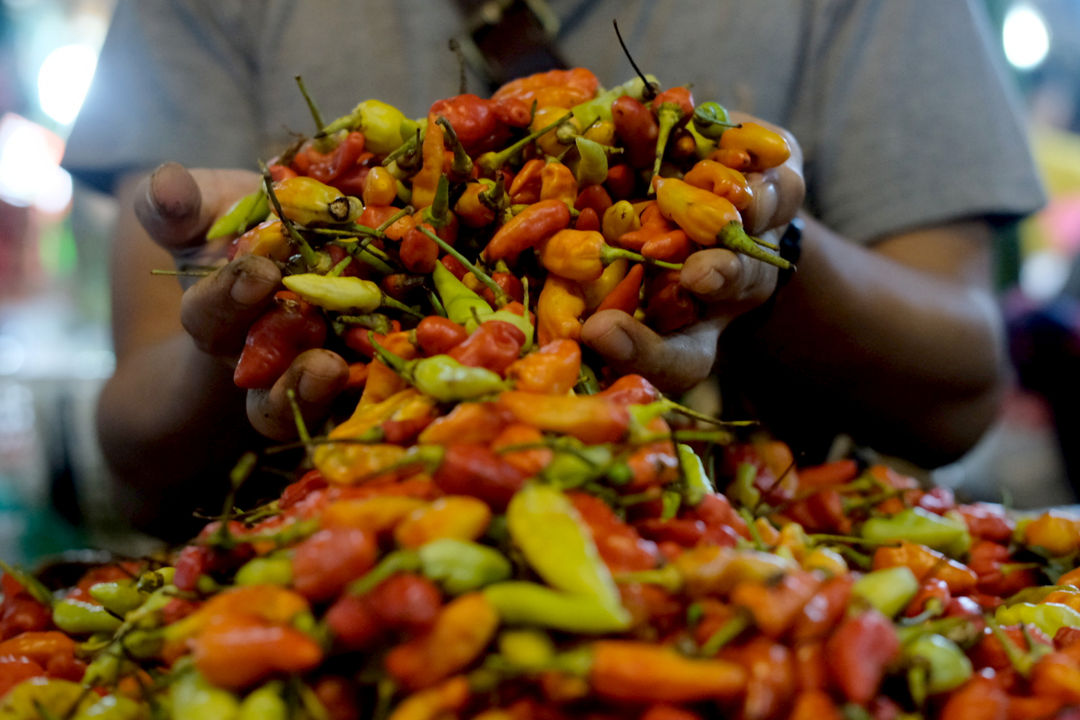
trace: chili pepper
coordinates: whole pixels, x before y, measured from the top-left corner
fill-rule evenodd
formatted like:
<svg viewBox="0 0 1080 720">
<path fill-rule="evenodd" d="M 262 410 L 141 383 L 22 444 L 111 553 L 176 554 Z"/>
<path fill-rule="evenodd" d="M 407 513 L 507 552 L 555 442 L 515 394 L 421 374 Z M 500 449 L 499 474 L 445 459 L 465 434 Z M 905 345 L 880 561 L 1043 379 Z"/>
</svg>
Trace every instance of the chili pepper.
<svg viewBox="0 0 1080 720">
<path fill-rule="evenodd" d="M 424 354 L 428 356 L 446 353 L 467 339 L 470 335 L 463 326 L 447 318 L 436 316 L 426 316 L 416 327 L 416 342 Z"/>
<path fill-rule="evenodd" d="M 535 100 L 539 106 L 569 102 L 564 107 L 572 107 L 592 99 L 599 88 L 599 81 L 594 73 L 584 68 L 577 67 L 565 70 L 553 70 L 534 74 L 509 81 L 497 89 L 492 96 L 493 101 L 511 98 L 519 99 L 528 107 Z"/>
<path fill-rule="evenodd" d="M 397 705 L 387 720 L 434 720 L 451 715 L 456 715 L 464 708 L 471 694 L 470 682 L 466 677 L 459 675 L 448 679 L 432 687 L 415 692 L 408 696 Z"/>
<path fill-rule="evenodd" d="M 441 262 L 431 271 L 437 292 L 449 319 L 454 322 L 464 326 L 468 329 L 470 325 L 475 327 L 492 313 L 492 308 L 482 297 L 470 289 L 446 267 L 445 263 Z"/>
<path fill-rule="evenodd" d="M 745 670 L 736 663 L 717 659 L 694 659 L 685 657 L 666 646 L 631 640 L 602 640 L 591 643 L 588 647 L 591 657 L 587 678 L 593 690 L 603 697 L 626 702 L 694 702 L 704 700 L 728 700 L 738 698 L 745 691 L 748 677 Z"/>
<path fill-rule="evenodd" d="M 330 504 L 322 513 L 321 521 L 323 528 L 348 528 L 362 530 L 378 539 L 389 534 L 398 524 L 412 512 L 427 505 L 426 501 L 419 497 L 386 495 L 381 496 L 345 499 L 339 500 Z"/>
<path fill-rule="evenodd" d="M 601 226 L 599 217 L 595 211 L 591 208 L 586 208 L 579 213 L 574 225 L 574 229 L 580 231 L 592 231 L 599 232 Z"/>
<path fill-rule="evenodd" d="M 610 448 L 605 445 L 595 445 L 587 446 L 572 438 L 563 438 L 551 445 L 555 452 L 552 459 L 543 470 L 542 477 L 554 486 L 561 489 L 579 487 L 610 473 L 614 456 Z"/>
<path fill-rule="evenodd" d="M 710 247 L 718 243 L 735 252 L 739 252 L 784 269 L 792 267 L 789 262 L 763 248 L 761 241 L 746 234 L 738 210 L 727 199 L 677 179 L 656 177 L 653 181 L 657 191 L 657 201 L 663 215 L 673 221 L 697 244 Z"/>
<path fill-rule="evenodd" d="M 207 680 L 217 686 L 235 689 L 249 687 L 275 673 L 305 672 L 315 667 L 322 661 L 323 653 L 314 640 L 299 631 L 287 626 L 266 624 L 243 615 L 237 615 L 219 623 L 207 626 L 192 640 L 194 664 Z"/>
<path fill-rule="evenodd" d="M 237 585 L 269 585 L 289 586 L 292 582 L 292 565 L 291 560 L 287 555 L 276 554 L 271 556 L 254 558 L 241 567 L 235 575 L 235 581 Z"/>
<path fill-rule="evenodd" d="M 297 176 L 296 171 L 287 166 L 275 163 L 271 163 L 268 169 L 272 181 L 275 182 L 288 178 Z"/>
<path fill-rule="evenodd" d="M 1037 695 L 1057 699 L 1069 704 L 1080 702 L 1080 666 L 1075 659 L 1064 653 L 1049 653 L 1038 660 L 1033 666 L 1030 679 L 1032 689 Z"/>
<path fill-rule="evenodd" d="M 504 391 L 499 398 L 499 405 L 521 422 L 549 432 L 570 435 L 587 444 L 617 442 L 625 437 L 629 427 L 629 414 L 625 408 L 605 396 L 555 396 L 516 391 Z"/>
<path fill-rule="evenodd" d="M 362 198 L 365 208 L 372 205 L 379 206 L 389 206 L 397 199 L 397 181 L 388 170 L 380 166 L 371 169 L 365 177 L 362 194 Z"/>
<path fill-rule="evenodd" d="M 240 705 L 236 720 L 286 720 L 289 716 L 289 708 L 285 700 L 282 696 L 282 688 L 280 682 L 269 682 L 255 689 L 244 698 Z"/>
<path fill-rule="evenodd" d="M 653 176 L 659 175 L 660 168 L 668 141 L 672 131 L 688 121 L 694 110 L 694 101 L 688 88 L 682 87 L 674 87 L 660 93 L 652 100 L 652 109 L 656 113 L 658 130 L 654 152 Z"/>
<path fill-rule="evenodd" d="M 887 665 L 896 658 L 900 651 L 900 643 L 891 621 L 879 611 L 872 608 L 844 619 L 826 642 L 826 660 L 832 678 L 847 699 L 854 703 L 867 704 L 876 694 L 884 677 Z"/>
<path fill-rule="evenodd" d="M 804 606 L 815 594 L 821 583 L 809 572 L 793 572 L 784 575 L 779 582 L 774 584 L 744 583 L 736 586 L 731 595 L 732 602 L 748 611 L 753 617 L 755 625 L 766 635 L 772 638 L 778 638 L 790 629 L 797 620 Z"/>
<path fill-rule="evenodd" d="M 974 672 L 971 662 L 957 644 L 940 635 L 931 633 L 919 636 L 903 648 L 903 660 L 909 664 L 908 679 L 913 698 L 918 705 L 923 705 L 927 695 L 935 695 L 953 690 L 968 681 Z"/>
<path fill-rule="evenodd" d="M 611 244 L 621 244 L 622 237 L 641 228 L 641 221 L 638 213 L 633 204 L 626 200 L 620 200 L 609 207 L 602 216 L 601 228 L 605 238 Z"/>
<path fill-rule="evenodd" d="M 117 630 L 123 622 L 100 605 L 77 600 L 66 599 L 53 604 L 52 622 L 60 629 L 71 634 L 111 633 Z"/>
<path fill-rule="evenodd" d="M 1036 574 L 1028 567 L 1012 562 L 1012 554 L 1007 546 L 987 540 L 974 542 L 969 554 L 968 567 L 977 574 L 977 587 L 980 592 L 1001 596 L 1006 596 L 1039 583 Z"/>
<path fill-rule="evenodd" d="M 532 158 L 524 163 L 524 164 L 513 177 L 509 185 L 508 194 L 511 203 L 530 205 L 540 201 L 541 174 L 546 162 L 541 158 Z"/>
<path fill-rule="evenodd" d="M 523 624 L 578 633 L 599 634 L 623 631 L 630 627 L 631 616 L 620 604 L 611 605 L 595 597 L 587 595 L 576 595 L 551 589 L 543 585 L 524 581 L 507 581 L 488 585 L 482 592 L 503 622 L 511 624 Z"/>
<path fill-rule="evenodd" d="M 543 265 L 552 273 L 568 280 L 583 282 L 593 281 L 601 277 L 605 265 L 619 258 L 625 258 L 632 261 L 643 261 L 641 255 L 608 245 L 600 232 L 565 229 L 557 232 L 540 245 L 540 258 Z"/>
<path fill-rule="evenodd" d="M 609 164 L 608 175 L 604 185 L 614 200 L 622 200 L 634 197 L 637 184 L 637 179 L 634 169 L 627 163 Z"/>
<path fill-rule="evenodd" d="M 572 340 L 559 339 L 540 347 L 536 352 L 530 353 L 508 366 L 505 373 L 506 378 L 514 383 L 514 387 L 520 391 L 561 395 L 570 391 L 577 383 L 581 362 L 581 353 L 579 345 Z"/>
<path fill-rule="evenodd" d="M 476 540 L 485 532 L 491 521 L 492 513 L 486 504 L 472 497 L 451 495 L 436 500 L 409 513 L 394 529 L 394 538 L 399 546 L 409 548 L 419 547 L 434 540 L 445 538 L 464 540 Z"/>
<path fill-rule="evenodd" d="M 720 657 L 736 663 L 746 669 L 748 676 L 741 709 L 742 716 L 748 718 L 766 718 L 776 716 L 781 709 L 788 706 L 794 691 L 794 668 L 791 651 L 785 646 L 762 636 L 756 636 L 740 646 L 724 648 Z"/>
<path fill-rule="evenodd" d="M 965 523 L 961 520 L 940 516 L 917 507 L 907 508 L 891 517 L 873 517 L 864 522 L 860 531 L 861 537 L 874 542 L 885 542 L 893 540 L 903 540 L 924 545 L 951 554 L 957 554 L 966 551 L 971 545 L 971 538 Z"/>
<path fill-rule="evenodd" d="M 606 502 L 590 494 L 575 491 L 566 494 L 590 530 L 600 556 L 612 572 L 618 573 L 648 570 L 656 567 L 659 559 L 659 552 L 655 543 L 643 539 L 633 527 L 620 519 Z"/>
<path fill-rule="evenodd" d="M 731 125 L 728 112 L 720 103 L 709 101 L 699 105 L 693 109 L 693 125 L 701 135 L 712 140 L 718 140 L 726 129 L 733 126 Z"/>
<path fill-rule="evenodd" d="M 546 279 L 537 304 L 537 331 L 540 344 L 545 345 L 556 339 L 567 339 L 576 340 L 580 338 L 582 324 L 581 317 L 585 310 L 584 295 L 575 282 L 553 275 Z"/>
<path fill-rule="evenodd" d="M 406 360 L 373 341 L 378 359 L 423 393 L 443 402 L 473 399 L 505 389 L 506 384 L 496 372 L 482 367 L 472 367 L 464 365 L 449 355 L 439 355 L 413 360 Z"/>
<path fill-rule="evenodd" d="M 582 127 L 591 127 L 599 121 L 610 122 L 612 118 L 612 105 L 615 100 L 625 95 L 640 100 L 645 93 L 646 83 L 642 78 L 636 76 L 627 82 L 598 93 L 591 99 L 574 106 L 572 110 L 574 116 Z M 656 83 L 656 78 L 650 75 L 645 75 L 650 83 Z"/>
<path fill-rule="evenodd" d="M 396 306 L 398 302 L 386 296 L 375 282 L 354 277 L 332 276 L 313 273 L 299 273 L 285 276 L 283 282 L 287 288 L 298 295 L 304 302 L 333 311 L 346 312 L 369 313 L 385 303 Z"/>
<path fill-rule="evenodd" d="M 290 167 L 301 175 L 310 177 L 324 184 L 331 185 L 355 166 L 365 147 L 366 139 L 362 133 L 353 131 L 341 134 L 332 138 L 327 135 L 306 143 L 293 157 Z M 335 142 L 333 147 L 324 152 L 320 145 L 329 141 Z"/>
<path fill-rule="evenodd" d="M 580 191 L 573 207 L 581 213 L 588 209 L 594 211 L 598 218 L 602 219 L 607 211 L 612 206 L 613 201 L 605 188 L 599 184 L 594 185 L 587 185 Z"/>
<path fill-rule="evenodd" d="M 783 164 L 790 156 L 790 146 L 783 136 L 759 124 L 752 122 L 743 122 L 739 126 L 726 129 L 719 138 L 719 147 L 723 150 L 747 153 L 750 161 L 746 167 L 736 169 L 752 172 L 759 172 Z"/>
<path fill-rule="evenodd" d="M 400 240 L 409 229 L 415 226 L 415 221 L 410 213 L 403 214 L 403 209 L 387 205 L 368 205 L 357 221 L 361 225 L 375 229 L 387 225 L 383 230 L 383 235 L 390 240 Z M 386 225 L 394 216 L 398 218 L 391 223 Z"/>
<path fill-rule="evenodd" d="M 661 392 L 641 375 L 630 374 L 622 376 L 597 395 L 604 396 L 617 405 L 625 406 L 634 405 L 645 405 L 661 399 Z"/>
<path fill-rule="evenodd" d="M 1024 543 L 1030 546 L 1041 548 L 1054 557 L 1067 555 L 1080 547 L 1080 529 L 1076 520 L 1065 513 L 1051 510 L 1043 512 L 1024 526 L 1023 531 Z"/>
<path fill-rule="evenodd" d="M 1016 524 L 1009 519 L 1000 507 L 984 503 L 962 504 L 956 508 L 957 513 L 964 519 L 972 536 L 977 539 L 1005 543 L 1011 539 Z"/>
<path fill-rule="evenodd" d="M 792 628 L 792 637 L 798 644 L 813 640 L 821 640 L 827 636 L 841 619 L 848 607 L 854 581 L 854 577 L 848 574 L 831 577 L 821 584 L 815 593 L 801 608 L 794 621 Z"/>
<path fill-rule="evenodd" d="M 546 163 L 541 171 L 541 183 L 540 200 L 558 200 L 564 203 L 568 208 L 572 208 L 576 201 L 578 193 L 578 182 L 575 178 L 574 174 L 567 166 L 560 162 L 555 161 Z"/>
<path fill-rule="evenodd" d="M 343 129 L 358 130 L 363 133 L 368 148 L 375 153 L 384 154 L 395 150 L 414 133 L 415 124 L 396 108 L 378 100 L 370 99 L 357 104 L 350 113 L 331 122 L 322 129 L 321 134 L 329 134 Z"/>
<path fill-rule="evenodd" d="M 445 447 L 440 464 L 433 477 L 435 483 L 444 493 L 467 495 L 479 498 L 497 510 L 505 508 L 515 493 L 524 485 L 526 477 L 519 469 L 496 454 L 485 445 L 456 443 Z"/>
<path fill-rule="evenodd" d="M 494 222 L 496 217 L 496 210 L 485 202 L 483 196 L 495 187 L 495 183 L 487 179 L 480 179 L 479 181 L 466 183 L 465 187 L 454 206 L 454 212 L 463 224 L 471 228 L 482 228 Z"/>
<path fill-rule="evenodd" d="M 436 582 L 450 595 L 460 595 L 509 578 L 512 571 L 511 563 L 498 551 L 485 545 L 456 538 L 442 538 L 423 544 L 417 550 L 424 576 Z"/>
<path fill-rule="evenodd" d="M 423 156 L 423 164 L 420 170 L 413 176 L 411 188 L 412 192 L 410 203 L 413 207 L 421 209 L 430 206 L 435 198 L 439 183 L 443 175 L 446 154 L 444 132 L 441 126 L 436 123 L 429 122 L 425 131 L 422 148 Z"/>
<path fill-rule="evenodd" d="M 828 693 L 821 689 L 809 689 L 799 692 L 796 696 L 788 720 L 843 720 L 844 716 Z"/>
<path fill-rule="evenodd" d="M 483 176 L 493 176 L 500 171 L 504 165 L 519 154 L 527 147 L 539 141 L 565 123 L 572 119 L 572 114 L 566 113 L 542 127 L 534 129 L 527 135 L 519 139 L 512 144 L 503 148 L 497 152 L 485 152 L 476 159 L 476 165 Z"/>
<path fill-rule="evenodd" d="M 629 260 L 625 258 L 617 258 L 604 268 L 598 279 L 579 285 L 586 302 L 586 309 L 593 312 L 615 289 L 618 284 L 624 279 L 630 266 Z"/>
<path fill-rule="evenodd" d="M 10 690 L 26 680 L 46 676 L 46 671 L 39 664 L 28 657 L 3 654 L 0 658 L 0 698 L 4 697 Z"/>
<path fill-rule="evenodd" d="M 900 565 L 908 567 L 921 582 L 933 578 L 943 580 L 948 586 L 950 591 L 955 594 L 967 593 L 975 588 L 978 578 L 972 569 L 922 544 L 902 539 L 897 547 L 883 546 L 875 551 L 873 562 L 874 570 Z"/>
<path fill-rule="evenodd" d="M 315 600 L 326 600 L 336 595 L 351 581 L 366 572 L 375 562 L 376 548 L 372 533 L 353 527 L 335 527 L 321 530 L 297 545 L 293 553 L 292 563 L 293 586 L 302 596 Z"/>
<path fill-rule="evenodd" d="M 513 264 L 520 253 L 532 247 L 536 247 L 547 238 L 568 226 L 571 218 L 569 207 L 559 199 L 552 198 L 534 203 L 499 228 L 485 247 L 483 254 L 488 262 L 503 260 Z"/>
<path fill-rule="evenodd" d="M 904 612 L 905 617 L 916 617 L 922 615 L 936 616 L 943 614 L 952 598 L 948 585 L 945 581 L 937 578 L 930 578 L 921 582 L 920 589 L 909 603 Z"/>
<path fill-rule="evenodd" d="M 463 94 L 438 100 L 428 110 L 429 126 L 434 118 L 441 116 L 447 120 L 466 151 L 471 155 L 493 148 L 493 141 L 498 139 L 496 133 L 499 129 L 499 120 L 493 110 L 489 101 L 472 94 Z"/>
<path fill-rule="evenodd" d="M 908 605 L 919 589 L 919 581 L 908 567 L 901 565 L 873 571 L 864 575 L 856 580 L 852 588 L 852 594 L 864 601 L 881 613 L 889 617 L 895 616 Z"/>
<path fill-rule="evenodd" d="M 235 718 L 239 711 L 240 703 L 239 699 L 234 693 L 211 684 L 200 672 L 191 667 L 185 672 L 180 672 L 174 681 L 169 684 L 169 697 L 172 715 L 179 718 Z"/>
<path fill-rule="evenodd" d="M 115 615 L 121 616 L 143 604 L 149 595 L 137 589 L 134 580 L 97 583 L 88 590 L 91 597 Z"/>
<path fill-rule="evenodd" d="M 343 224 L 352 222 L 359 217 L 363 209 L 359 198 L 343 195 L 337 189 L 305 176 L 292 177 L 273 184 L 275 194 L 283 212 L 288 219 L 301 225 L 330 224 Z"/>
<path fill-rule="evenodd" d="M 994 614 L 994 620 L 1001 625 L 1026 624 L 1032 624 L 1052 639 L 1062 627 L 1080 628 L 1080 612 L 1063 604 L 1046 602 L 1037 604 L 1023 602 L 999 607 Z"/>
<path fill-rule="evenodd" d="M 433 241 L 417 226 L 407 231 L 402 239 L 398 254 L 402 264 L 408 272 L 419 274 L 430 274 L 438 263 L 439 249 L 438 245 Z"/>
<path fill-rule="evenodd" d="M 707 190 L 728 200 L 740 211 L 746 211 L 753 199 L 753 192 L 746 178 L 742 173 L 712 160 L 705 159 L 698 162 L 683 176 L 683 180 L 689 184 Z"/>
<path fill-rule="evenodd" d="M 238 235 L 244 232 L 254 224 L 265 219 L 269 211 L 269 203 L 265 192 L 261 188 L 241 198 L 232 204 L 226 212 L 215 221 L 207 232 L 206 239 L 211 240 L 231 235 Z"/>
<path fill-rule="evenodd" d="M 578 187 L 591 186 L 599 187 L 607 179 L 608 171 L 607 151 L 604 146 L 583 136 L 579 136 L 574 139 L 579 158 L 574 175 Z"/>
<path fill-rule="evenodd" d="M 695 322 L 699 318 L 698 303 L 691 293 L 682 286 L 679 271 L 673 270 L 665 270 L 652 277 L 647 283 L 645 292 L 646 304 L 644 308 L 645 320 L 650 327 L 662 334 L 672 333 Z"/>
<path fill-rule="evenodd" d="M 625 149 L 625 157 L 630 167 L 638 169 L 647 168 L 653 165 L 659 133 L 659 125 L 655 116 L 648 106 L 627 94 L 614 100 L 611 105 L 612 119 L 617 137 Z"/>
<path fill-rule="evenodd" d="M 459 402 L 449 413 L 438 418 L 421 433 L 418 441 L 424 444 L 447 445 L 455 443 L 476 444 L 488 444 L 500 433 L 511 419 L 494 402 Z"/>
<path fill-rule="evenodd" d="M 501 375 L 505 375 L 508 367 L 517 360 L 525 341 L 525 335 L 517 326 L 500 320 L 487 320 L 471 333 L 468 338 L 449 351 L 447 355 L 465 366 L 479 368 L 485 368 Z"/>
<path fill-rule="evenodd" d="M 511 499 L 507 510 L 507 524 L 511 537 L 533 569 L 551 586 L 574 595 L 589 597 L 614 608 L 619 606 L 619 595 L 609 570 L 600 558 L 591 535 L 573 505 L 562 492 L 552 486 L 528 483 Z"/>
<path fill-rule="evenodd" d="M 413 690 L 429 687 L 463 669 L 476 659 L 494 636 L 500 618 L 483 593 L 468 593 L 453 600 L 440 611 L 430 632 L 391 649 L 385 657 L 385 667 L 396 681 Z"/>
<path fill-rule="evenodd" d="M 292 292 L 282 291 L 275 294 L 275 305 L 256 320 L 249 331 L 234 373 L 234 382 L 238 387 L 250 389 L 270 387 L 288 368 L 296 357 L 305 350 L 322 346 L 326 338 L 326 323 L 315 307 Z"/>
<path fill-rule="evenodd" d="M 502 290 L 506 297 L 510 298 L 513 302 L 520 303 L 524 300 L 524 286 L 520 279 L 511 273 L 507 272 L 495 272 L 490 275 L 497 286 Z M 483 287 L 480 291 L 481 296 L 492 305 L 497 305 L 498 303 L 491 289 L 487 287 Z M 514 324 L 520 327 L 520 323 Z M 505 309 L 510 305 L 509 304 L 503 308 Z"/>
<path fill-rule="evenodd" d="M 948 696 L 941 710 L 941 720 L 1006 720 L 1009 698 L 1006 692 L 995 678 L 975 674 L 967 683 Z"/>
</svg>

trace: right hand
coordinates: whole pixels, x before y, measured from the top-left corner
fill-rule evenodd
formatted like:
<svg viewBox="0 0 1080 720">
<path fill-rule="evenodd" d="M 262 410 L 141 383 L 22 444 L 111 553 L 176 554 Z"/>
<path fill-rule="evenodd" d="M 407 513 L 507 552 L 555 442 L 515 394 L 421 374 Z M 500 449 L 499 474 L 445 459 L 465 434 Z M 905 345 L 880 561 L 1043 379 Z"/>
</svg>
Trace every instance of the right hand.
<svg viewBox="0 0 1080 720">
<path fill-rule="evenodd" d="M 272 302 L 273 295 L 281 286 L 281 271 L 269 258 L 248 255 L 226 262 L 229 237 L 207 242 L 204 236 L 211 225 L 236 200 L 256 188 L 261 179 L 255 172 L 235 170 L 186 169 L 177 163 L 165 163 L 144 179 L 136 195 L 134 212 L 152 240 L 171 254 L 178 271 L 196 266 L 213 266 L 217 268 L 211 275 L 197 280 L 181 276 L 184 291 L 180 312 L 182 325 L 199 349 L 233 369 L 246 340 L 248 329 Z M 286 391 L 293 389 L 305 421 L 314 422 L 327 415 L 332 402 L 345 386 L 349 369 L 343 358 L 327 349 L 313 349 L 300 354 L 270 389 L 248 390 L 246 403 L 247 417 L 258 433 L 279 441 L 296 437 L 296 427 Z"/>
</svg>

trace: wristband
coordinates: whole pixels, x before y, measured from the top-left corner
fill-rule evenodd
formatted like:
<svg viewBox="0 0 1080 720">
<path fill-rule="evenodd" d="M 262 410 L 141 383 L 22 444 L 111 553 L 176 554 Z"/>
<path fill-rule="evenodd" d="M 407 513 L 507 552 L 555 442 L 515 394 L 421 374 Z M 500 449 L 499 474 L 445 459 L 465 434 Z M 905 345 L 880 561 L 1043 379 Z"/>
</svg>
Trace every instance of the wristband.
<svg viewBox="0 0 1080 720">
<path fill-rule="evenodd" d="M 796 266 L 801 256 L 801 245 L 803 230 L 803 221 L 796 217 L 791 220 L 779 241 L 779 256 L 790 263 L 792 267 L 779 270 L 774 295 L 786 284 L 790 281 L 796 270 Z"/>
</svg>

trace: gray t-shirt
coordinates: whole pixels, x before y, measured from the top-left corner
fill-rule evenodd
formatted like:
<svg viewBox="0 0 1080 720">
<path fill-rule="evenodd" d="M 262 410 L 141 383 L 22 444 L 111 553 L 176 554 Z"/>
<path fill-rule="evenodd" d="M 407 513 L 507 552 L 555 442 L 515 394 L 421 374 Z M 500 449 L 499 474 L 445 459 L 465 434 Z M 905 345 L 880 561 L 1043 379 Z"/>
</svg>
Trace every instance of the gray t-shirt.
<svg viewBox="0 0 1080 720">
<path fill-rule="evenodd" d="M 568 63 L 593 69 L 605 86 L 623 82 L 633 75 L 611 27 L 615 18 L 638 65 L 668 86 L 691 84 L 697 101 L 716 100 L 789 128 L 799 139 L 806 156 L 807 209 L 839 233 L 861 243 L 907 229 L 968 216 L 1021 216 L 1039 207 L 1044 197 L 1032 164 L 1015 92 L 1007 84 L 997 45 L 978 0 L 548 0 L 563 24 L 556 44 Z M 79 178 L 104 188 L 117 173 L 175 160 L 194 167 L 251 167 L 280 150 L 290 139 L 289 131 L 310 132 L 313 123 L 294 79 L 300 74 L 327 119 L 341 115 L 362 99 L 375 98 L 394 104 L 411 116 L 423 116 L 433 100 L 459 92 L 458 64 L 447 43 L 464 25 L 459 5 L 448 0 L 264 0 L 258 3 L 241 0 L 120 0 L 92 88 L 72 135 L 64 165 Z M 470 76 L 470 90 L 483 95 L 482 83 Z"/>
</svg>

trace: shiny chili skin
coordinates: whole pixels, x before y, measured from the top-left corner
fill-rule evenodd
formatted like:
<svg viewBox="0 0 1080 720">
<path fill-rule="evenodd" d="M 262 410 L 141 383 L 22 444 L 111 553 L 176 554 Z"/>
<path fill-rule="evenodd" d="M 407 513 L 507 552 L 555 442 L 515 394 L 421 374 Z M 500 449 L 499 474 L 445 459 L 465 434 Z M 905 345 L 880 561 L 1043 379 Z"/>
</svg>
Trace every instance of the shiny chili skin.
<svg viewBox="0 0 1080 720">
<path fill-rule="evenodd" d="M 511 364 L 517 360 L 525 341 L 525 335 L 520 329 L 510 323 L 499 320 L 489 320 L 482 323 L 467 339 L 450 350 L 447 354 L 462 364 L 473 367 L 483 367 L 503 375 Z"/>
<path fill-rule="evenodd" d="M 433 477 L 435 484 L 445 493 L 471 496 L 483 500 L 497 510 L 505 509 L 513 495 L 525 484 L 526 476 L 519 469 L 494 452 L 487 445 L 458 443 L 446 446 L 443 458 Z"/>
<path fill-rule="evenodd" d="M 467 330 L 461 325 L 441 316 L 427 316 L 416 326 L 416 341 L 423 354 L 427 356 L 446 353 L 466 340 L 469 336 Z"/>
<path fill-rule="evenodd" d="M 512 263 L 521 252 L 537 246 L 544 240 L 556 232 L 569 226 L 571 218 L 569 207 L 559 199 L 552 198 L 534 203 L 499 228 L 488 243 L 483 253 L 488 262 L 503 260 Z"/>
<path fill-rule="evenodd" d="M 239 387 L 249 389 L 268 388 L 285 372 L 296 357 L 305 350 L 323 346 L 327 333 L 326 322 L 317 308 L 289 291 L 280 291 L 275 296 L 275 304 L 252 325 L 234 373 L 234 382 Z"/>
<path fill-rule="evenodd" d="M 616 135 L 625 148 L 625 157 L 630 167 L 638 169 L 650 167 L 654 162 L 659 126 L 655 115 L 647 105 L 629 96 L 623 96 L 612 102 L 612 114 Z M 621 195 L 613 191 L 612 195 Z"/>
</svg>

